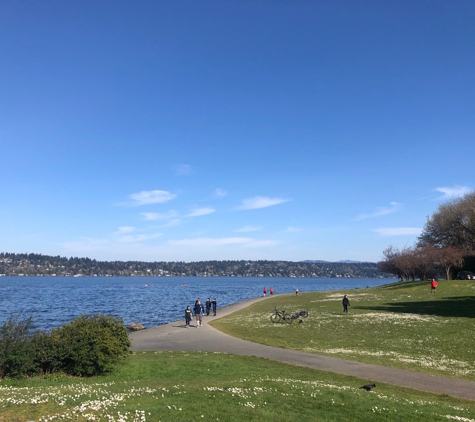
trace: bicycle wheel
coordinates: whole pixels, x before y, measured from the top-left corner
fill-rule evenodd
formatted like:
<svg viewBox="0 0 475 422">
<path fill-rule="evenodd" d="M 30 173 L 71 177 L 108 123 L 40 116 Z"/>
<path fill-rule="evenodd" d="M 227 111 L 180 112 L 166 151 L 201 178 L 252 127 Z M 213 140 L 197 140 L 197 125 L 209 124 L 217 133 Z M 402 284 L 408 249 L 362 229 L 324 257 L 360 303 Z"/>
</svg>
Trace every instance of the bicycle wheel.
<svg viewBox="0 0 475 422">
<path fill-rule="evenodd" d="M 279 314 L 275 313 L 273 314 L 272 314 L 270 318 L 273 323 L 276 323 L 280 321 L 281 317 Z"/>
<path fill-rule="evenodd" d="M 301 317 L 306 318 L 308 317 L 308 312 L 306 311 L 301 311 L 300 314 Z"/>
<path fill-rule="evenodd" d="M 284 317 L 283 316 L 285 322 L 289 324 L 291 324 L 293 321 L 292 317 L 288 314 L 285 314 Z"/>
</svg>

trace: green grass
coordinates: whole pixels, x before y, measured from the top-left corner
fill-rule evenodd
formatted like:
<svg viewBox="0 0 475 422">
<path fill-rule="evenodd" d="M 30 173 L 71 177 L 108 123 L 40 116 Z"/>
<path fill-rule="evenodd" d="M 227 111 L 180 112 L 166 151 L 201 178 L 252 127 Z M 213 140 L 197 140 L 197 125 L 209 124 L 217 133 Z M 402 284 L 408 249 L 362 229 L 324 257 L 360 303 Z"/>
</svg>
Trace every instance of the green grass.
<svg viewBox="0 0 475 422">
<path fill-rule="evenodd" d="M 114 374 L 99 378 L 83 379 L 62 378 L 56 379 L 36 379 L 20 381 L 2 380 L 0 384 L 0 421 L 119 421 L 149 422 L 164 421 L 308 421 L 439 421 L 456 420 L 468 422 L 475 420 L 475 402 L 460 400 L 443 395 L 436 395 L 379 383 L 370 393 L 358 388 L 367 380 L 303 368 L 259 358 L 212 353 L 162 352 L 134 353 L 125 364 Z"/>
<path fill-rule="evenodd" d="M 437 395 L 381 383 L 368 393 L 358 387 L 371 381 L 286 364 L 259 358 L 213 353 L 163 352 L 134 353 L 114 374 L 103 377 L 80 379 L 55 375 L 46 379 L 0 380 L 0 422 L 103 421 L 107 422 L 206 421 L 367 421 L 452 421 L 475 422 L 475 402 L 456 399 L 445 395 Z M 350 292 L 338 291 L 276 296 L 212 323 L 216 327 L 235 336 L 266 344 L 452 377 L 474 380 L 473 336 L 475 319 L 475 283 L 468 281 L 440 282 L 436 294 L 431 295 L 428 283 L 399 283 L 379 288 L 354 290 Z M 275 305 L 290 312 L 305 309 L 311 314 L 302 324 L 272 324 L 269 317 Z M 344 293 L 348 294 L 351 302 L 350 315 L 342 315 L 341 300 Z"/>
<path fill-rule="evenodd" d="M 342 291 L 327 291 L 277 296 L 255 304 L 243 310 L 211 322 L 214 327 L 233 336 L 260 343 L 277 347 L 293 349 L 368 363 L 372 363 L 460 379 L 475 380 L 475 355 L 474 351 L 475 315 L 475 283 L 471 281 L 457 281 L 440 281 L 436 294 L 430 294 L 430 284 L 426 282 L 398 283 L 377 288 Z M 273 324 L 269 318 L 275 307 L 283 308 L 290 313 L 300 310 L 308 310 L 310 316 L 300 324 L 296 320 L 290 325 L 283 323 Z M 349 315 L 343 315 L 341 301 L 344 293 L 349 295 L 351 305 Z"/>
</svg>

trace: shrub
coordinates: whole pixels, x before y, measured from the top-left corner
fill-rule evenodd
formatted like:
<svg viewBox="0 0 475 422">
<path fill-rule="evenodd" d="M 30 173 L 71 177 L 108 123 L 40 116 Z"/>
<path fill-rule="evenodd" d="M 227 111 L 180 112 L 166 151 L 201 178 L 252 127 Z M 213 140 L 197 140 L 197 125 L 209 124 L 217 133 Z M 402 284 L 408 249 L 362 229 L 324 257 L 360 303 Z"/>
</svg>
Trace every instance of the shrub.
<svg viewBox="0 0 475 422">
<path fill-rule="evenodd" d="M 34 361 L 37 374 L 50 374 L 62 370 L 62 360 L 56 343 L 53 337 L 50 333 L 40 332 L 36 332 L 33 337 L 32 341 L 34 352 Z"/>
<path fill-rule="evenodd" d="M 128 354 L 130 343 L 123 321 L 119 318 L 96 314 L 92 316 L 82 315 L 71 322 L 51 332 L 51 340 L 55 353 L 56 360 L 60 362 L 61 370 L 71 375 L 82 376 L 89 376 L 100 375 L 111 372 L 117 363 L 124 359 Z M 49 362 L 50 367 L 55 369 L 56 363 Z M 49 366 L 45 364 L 45 369 Z"/>
<path fill-rule="evenodd" d="M 32 317 L 21 319 L 21 311 L 19 314 L 10 316 L 8 320 L 0 327 L 0 378 L 7 377 L 18 378 L 36 372 L 34 357 L 34 349 L 32 339 L 30 333 L 32 322 Z"/>
</svg>

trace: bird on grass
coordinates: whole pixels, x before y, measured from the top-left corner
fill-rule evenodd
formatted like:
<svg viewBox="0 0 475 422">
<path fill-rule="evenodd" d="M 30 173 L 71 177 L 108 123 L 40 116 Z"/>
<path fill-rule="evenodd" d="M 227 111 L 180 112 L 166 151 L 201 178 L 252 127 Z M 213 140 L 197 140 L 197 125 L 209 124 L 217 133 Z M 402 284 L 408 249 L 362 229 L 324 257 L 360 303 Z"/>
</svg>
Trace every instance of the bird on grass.
<svg viewBox="0 0 475 422">
<path fill-rule="evenodd" d="M 376 384 L 369 384 L 365 385 L 361 387 L 358 388 L 365 389 L 367 391 L 371 391 L 372 389 L 372 388 L 376 387 Z"/>
</svg>

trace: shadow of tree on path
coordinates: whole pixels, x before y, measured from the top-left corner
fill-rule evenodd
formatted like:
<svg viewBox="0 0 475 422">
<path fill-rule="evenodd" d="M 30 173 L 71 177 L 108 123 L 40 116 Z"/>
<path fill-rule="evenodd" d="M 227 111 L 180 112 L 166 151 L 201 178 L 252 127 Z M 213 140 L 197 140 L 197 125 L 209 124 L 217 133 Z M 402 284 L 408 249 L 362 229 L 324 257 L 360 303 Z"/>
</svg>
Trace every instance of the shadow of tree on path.
<svg viewBox="0 0 475 422">
<path fill-rule="evenodd" d="M 353 306 L 352 309 L 358 309 L 405 313 L 422 314 L 446 317 L 454 317 L 475 318 L 475 296 L 460 296 L 441 299 L 425 301 L 399 302 L 388 303 L 376 306 Z"/>
</svg>

